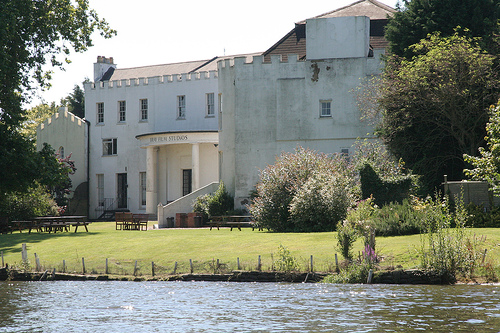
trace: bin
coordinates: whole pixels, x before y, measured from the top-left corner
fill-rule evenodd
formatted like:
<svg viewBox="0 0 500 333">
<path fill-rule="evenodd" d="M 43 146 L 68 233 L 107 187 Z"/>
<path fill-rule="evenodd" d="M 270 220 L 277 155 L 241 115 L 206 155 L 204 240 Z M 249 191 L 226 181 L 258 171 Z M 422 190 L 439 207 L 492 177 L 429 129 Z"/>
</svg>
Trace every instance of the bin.
<svg viewBox="0 0 500 333">
<path fill-rule="evenodd" d="M 167 217 L 167 228 L 174 228 L 174 217 Z"/>
</svg>

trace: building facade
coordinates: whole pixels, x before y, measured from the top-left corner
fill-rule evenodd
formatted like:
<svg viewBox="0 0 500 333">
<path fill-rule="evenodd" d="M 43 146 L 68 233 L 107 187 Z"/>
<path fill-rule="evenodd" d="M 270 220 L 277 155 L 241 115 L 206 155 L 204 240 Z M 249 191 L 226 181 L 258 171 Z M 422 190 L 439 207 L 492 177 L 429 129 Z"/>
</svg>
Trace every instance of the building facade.
<svg viewBox="0 0 500 333">
<path fill-rule="evenodd" d="M 134 212 L 146 212 L 156 216 L 158 204 L 173 201 L 211 182 L 218 180 L 219 174 L 217 162 L 218 128 L 218 89 L 215 59 L 192 62 L 124 69 L 118 69 L 111 58 L 100 57 L 94 65 L 95 82 L 85 84 L 85 100 L 86 118 L 90 123 L 90 161 L 89 178 L 91 218 L 97 218 L 106 211 L 127 210 Z"/>
<path fill-rule="evenodd" d="M 370 137 L 371 127 L 361 121 L 353 90 L 367 77 L 381 73 L 382 59 L 387 43 L 383 37 L 383 27 L 394 10 L 375 0 L 360 0 L 350 5 L 296 24 L 291 31 L 266 51 L 248 55 L 224 57 L 189 62 L 121 69 L 116 66 L 113 58 L 99 57 L 94 65 L 94 82 L 85 84 L 85 107 L 88 126 L 88 158 L 89 218 L 99 218 L 107 211 L 126 210 L 158 216 L 159 227 L 168 225 L 166 219 L 175 217 L 176 213 L 189 213 L 195 196 L 213 191 L 220 180 L 224 181 L 238 208 L 244 208 L 259 177 L 259 170 L 274 162 L 277 155 L 284 151 L 292 151 L 299 145 L 326 153 L 349 153 L 356 139 Z"/>
</svg>

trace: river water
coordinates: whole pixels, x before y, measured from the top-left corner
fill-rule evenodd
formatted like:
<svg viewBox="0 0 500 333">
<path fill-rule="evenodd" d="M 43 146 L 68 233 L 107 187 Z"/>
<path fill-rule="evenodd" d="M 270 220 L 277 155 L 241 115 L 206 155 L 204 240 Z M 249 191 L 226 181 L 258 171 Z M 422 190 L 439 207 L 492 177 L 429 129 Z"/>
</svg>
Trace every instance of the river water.
<svg viewBox="0 0 500 333">
<path fill-rule="evenodd" d="M 263 283 L 205 282 L 102 282 L 92 281 L 78 282 L 55 281 L 51 282 L 0 282 L 0 332 L 225 332 L 402 332 L 423 331 L 450 332 L 500 332 L 500 286 L 422 286 L 394 285 L 354 285 Z"/>
</svg>

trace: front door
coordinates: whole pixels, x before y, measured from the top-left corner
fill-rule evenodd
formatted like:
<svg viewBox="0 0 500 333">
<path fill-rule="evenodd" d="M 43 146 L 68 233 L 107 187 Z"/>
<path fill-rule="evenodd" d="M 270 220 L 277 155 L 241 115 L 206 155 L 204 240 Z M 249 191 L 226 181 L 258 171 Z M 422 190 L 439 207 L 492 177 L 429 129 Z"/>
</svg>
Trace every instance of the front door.
<svg viewBox="0 0 500 333">
<path fill-rule="evenodd" d="M 127 208 L 127 174 L 125 173 L 119 173 L 121 174 L 117 174 L 117 204 L 117 208 Z"/>
<path fill-rule="evenodd" d="M 183 172 L 183 186 L 182 190 L 183 196 L 184 196 L 192 192 L 192 170 L 190 169 L 184 169 Z"/>
</svg>

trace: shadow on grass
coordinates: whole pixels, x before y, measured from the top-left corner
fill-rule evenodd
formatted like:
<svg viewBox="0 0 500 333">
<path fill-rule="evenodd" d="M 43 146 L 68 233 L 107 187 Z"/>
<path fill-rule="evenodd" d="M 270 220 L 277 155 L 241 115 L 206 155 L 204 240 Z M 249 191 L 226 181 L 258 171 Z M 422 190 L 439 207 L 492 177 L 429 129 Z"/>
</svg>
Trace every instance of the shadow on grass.
<svg viewBox="0 0 500 333">
<path fill-rule="evenodd" d="M 60 238 L 75 237 L 79 238 L 84 237 L 92 236 L 98 234 L 95 232 L 79 232 L 75 233 L 74 231 L 66 232 L 51 233 L 43 232 L 35 232 L 29 233 L 26 231 L 21 233 L 15 232 L 12 234 L 0 234 L 0 250 L 3 251 L 4 255 L 7 254 L 21 253 L 23 243 L 30 243 L 28 244 L 38 243 L 48 239 Z"/>
</svg>

